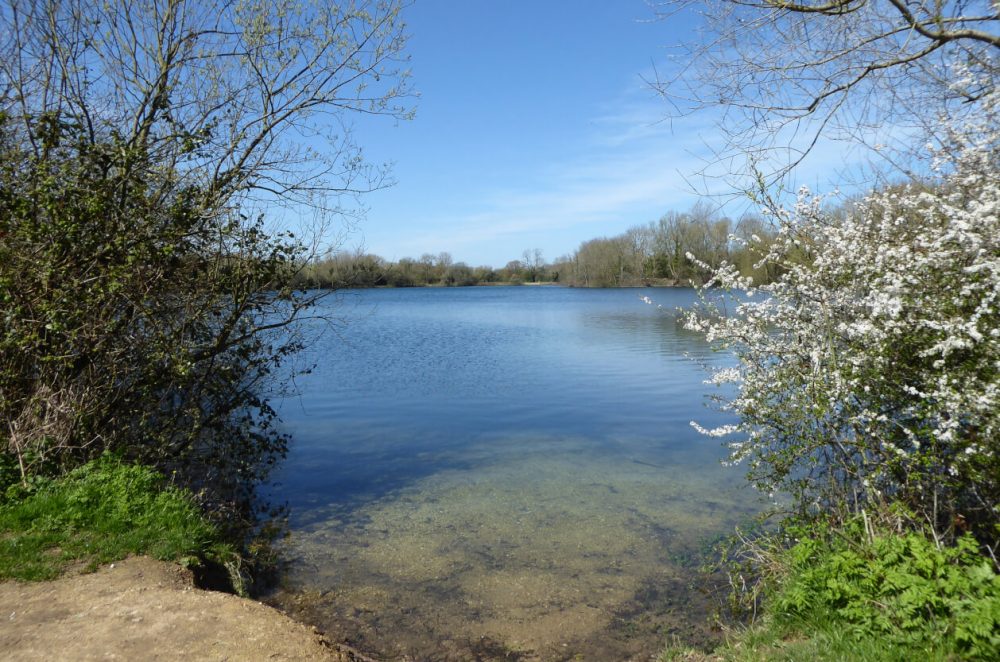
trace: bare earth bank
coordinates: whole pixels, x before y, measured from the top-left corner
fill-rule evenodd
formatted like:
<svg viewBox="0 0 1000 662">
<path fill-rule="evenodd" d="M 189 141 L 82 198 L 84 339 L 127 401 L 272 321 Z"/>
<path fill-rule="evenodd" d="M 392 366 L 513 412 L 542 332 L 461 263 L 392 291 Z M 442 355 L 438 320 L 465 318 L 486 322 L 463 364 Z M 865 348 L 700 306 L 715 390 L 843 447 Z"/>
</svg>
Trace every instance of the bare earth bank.
<svg viewBox="0 0 1000 662">
<path fill-rule="evenodd" d="M 271 607 L 236 596 L 194 588 L 191 574 L 179 566 L 138 556 L 106 566 L 91 574 L 71 574 L 50 582 L 28 583 L 0 582 L 0 658 L 12 661 L 88 660 L 291 660 L 339 662 L 364 662 L 369 659 L 326 642 L 316 630 L 296 622 Z"/>
</svg>

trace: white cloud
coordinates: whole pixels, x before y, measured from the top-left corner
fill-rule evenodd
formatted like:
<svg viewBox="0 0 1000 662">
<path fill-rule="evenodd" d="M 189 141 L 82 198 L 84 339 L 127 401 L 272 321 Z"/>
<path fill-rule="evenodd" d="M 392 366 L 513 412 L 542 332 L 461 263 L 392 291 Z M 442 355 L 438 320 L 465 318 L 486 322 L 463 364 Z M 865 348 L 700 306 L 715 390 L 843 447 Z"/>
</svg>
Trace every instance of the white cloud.
<svg viewBox="0 0 1000 662">
<path fill-rule="evenodd" d="M 678 125 L 661 121 L 657 103 L 630 101 L 588 123 L 591 131 L 580 138 L 577 151 L 525 169 L 511 184 L 487 188 L 477 193 L 475 209 L 442 217 L 429 210 L 421 217 L 411 218 L 408 226 L 422 229 L 404 239 L 393 237 L 393 247 L 398 256 L 448 249 L 460 260 L 468 253 L 470 262 L 502 263 L 504 258 L 490 257 L 497 243 L 528 247 L 539 246 L 539 239 L 547 235 L 576 236 L 569 244 L 541 246 L 550 257 L 573 250 L 582 241 L 604 234 L 615 234 L 629 226 L 650 221 L 672 208 L 687 208 L 696 198 L 684 174 L 705 167 L 702 134 L 711 127 L 706 122 L 687 121 L 680 132 Z M 518 256 L 505 249 L 506 260 Z M 373 237 L 373 247 L 380 242 Z"/>
<path fill-rule="evenodd" d="M 581 242 L 599 236 L 616 235 L 631 226 L 654 220 L 671 209 L 684 211 L 702 196 L 711 196 L 724 212 L 736 217 L 749 208 L 748 198 L 739 194 L 739 182 L 735 175 L 746 166 L 739 158 L 726 160 L 717 156 L 722 147 L 714 113 L 706 112 L 666 121 L 664 104 L 645 90 L 633 90 L 608 103 L 587 125 L 587 131 L 576 140 L 576 148 L 539 163 L 526 163 L 497 186 L 482 185 L 476 192 L 465 192 L 459 209 L 443 215 L 436 209 L 408 209 L 404 237 L 398 231 L 405 219 L 391 219 L 385 236 L 370 234 L 367 242 L 373 251 L 391 259 L 428 252 L 451 251 L 457 260 L 498 265 L 518 256 L 524 248 L 541 247 L 549 259 L 574 250 Z M 824 139 L 797 172 L 797 183 L 832 190 L 831 180 L 845 164 L 846 144 Z M 450 199 L 454 192 L 443 191 L 437 199 Z"/>
</svg>

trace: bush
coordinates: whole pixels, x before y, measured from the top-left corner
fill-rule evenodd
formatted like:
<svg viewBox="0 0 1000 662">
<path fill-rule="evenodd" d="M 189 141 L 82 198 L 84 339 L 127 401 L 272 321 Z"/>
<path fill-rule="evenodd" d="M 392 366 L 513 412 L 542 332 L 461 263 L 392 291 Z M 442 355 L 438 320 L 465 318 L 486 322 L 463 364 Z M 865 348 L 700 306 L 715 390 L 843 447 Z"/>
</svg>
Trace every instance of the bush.
<svg viewBox="0 0 1000 662">
<path fill-rule="evenodd" d="M 748 462 L 751 479 L 765 492 L 790 494 L 798 511 L 855 513 L 864 508 L 900 500 L 915 514 L 914 527 L 928 521 L 947 539 L 971 529 L 982 543 L 997 548 L 1000 519 L 1000 206 L 1000 96 L 995 91 L 984 100 L 985 115 L 958 127 L 945 126 L 952 138 L 933 151 L 933 177 L 875 191 L 841 217 L 826 212 L 822 200 L 803 191 L 792 210 L 769 202 L 769 210 L 781 229 L 760 259 L 781 274 L 775 282 L 758 288 L 730 265 L 717 270 L 712 284 L 739 291 L 733 310 L 707 304 L 687 318 L 688 325 L 735 354 L 739 365 L 715 373 L 716 384 L 735 383 L 739 392 L 723 407 L 739 416 L 739 424 L 705 432 L 721 436 L 740 432 L 744 437 L 731 445 L 733 461 Z"/>
<path fill-rule="evenodd" d="M 274 414 L 263 399 L 261 386 L 285 357 L 301 345 L 289 326 L 307 301 L 281 302 L 270 289 L 271 282 L 284 276 L 301 249 L 291 237 L 266 235 L 259 224 L 235 223 L 228 213 L 208 212 L 209 196 L 196 189 L 173 191 L 165 201 L 153 190 L 169 173 L 154 177 L 145 154 L 116 142 L 95 145 L 83 139 L 83 127 L 61 122 L 46 133 L 50 148 L 38 156 L 14 141 L 12 124 L 0 117 L 0 300 L 6 321 L 0 334 L 0 417 L 7 421 L 0 439 L 26 481 L 34 474 L 56 475 L 111 450 L 168 470 L 178 469 L 192 488 L 210 490 L 216 501 L 241 501 L 249 485 L 284 451 L 286 441 L 269 426 Z M 269 326 L 288 330 L 280 338 L 261 330 Z"/>
<path fill-rule="evenodd" d="M 408 74 L 399 61 L 405 41 L 400 2 L 390 1 L 242 3 L 180 0 L 143 2 L 82 0 L 78 2 L 7 2 L 0 11 L 0 340 L 0 449 L 27 485 L 34 476 L 56 476 L 110 451 L 173 473 L 226 522 L 246 513 L 253 486 L 286 451 L 266 398 L 275 374 L 301 345 L 295 322 L 317 297 L 281 291 L 325 239 L 325 224 L 350 208 L 342 198 L 384 185 L 385 171 L 367 164 L 347 133 L 329 130 L 356 113 L 407 117 Z M 267 223 L 290 224 L 302 216 L 316 218 L 308 240 Z"/>
</svg>

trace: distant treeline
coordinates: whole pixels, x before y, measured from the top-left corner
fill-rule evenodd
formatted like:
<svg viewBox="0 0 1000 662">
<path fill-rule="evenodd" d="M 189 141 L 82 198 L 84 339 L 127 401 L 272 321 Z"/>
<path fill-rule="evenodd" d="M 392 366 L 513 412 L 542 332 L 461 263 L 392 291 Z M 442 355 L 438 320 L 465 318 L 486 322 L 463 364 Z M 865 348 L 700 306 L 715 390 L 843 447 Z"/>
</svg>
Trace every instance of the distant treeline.
<svg viewBox="0 0 1000 662">
<path fill-rule="evenodd" d="M 734 264 L 743 275 L 752 275 L 756 282 L 768 282 L 778 275 L 756 265 L 776 234 L 771 226 L 758 216 L 747 215 L 736 221 L 718 214 L 707 204 L 699 203 L 687 212 L 669 212 L 655 222 L 636 226 L 617 236 L 587 240 L 572 255 L 560 259 L 552 268 L 560 274 L 560 281 L 569 285 L 591 287 L 608 287 L 638 285 L 687 285 L 705 283 L 711 276 L 712 271 L 724 261 Z"/>
<path fill-rule="evenodd" d="M 339 253 L 299 270 L 293 283 L 296 288 L 459 286 L 499 284 L 552 283 L 582 287 L 609 287 L 647 285 L 680 285 L 701 284 L 709 278 L 712 269 L 727 261 L 735 265 L 745 275 L 753 275 L 755 282 L 768 282 L 778 275 L 755 266 L 774 235 L 772 227 L 758 216 L 745 216 L 735 221 L 718 214 L 707 204 L 699 203 L 686 212 L 669 212 L 656 222 L 635 226 L 620 235 L 586 241 L 572 254 L 547 263 L 539 249 L 525 250 L 520 258 L 511 261 L 499 269 L 488 266 L 473 267 L 453 260 L 449 253 L 425 254 L 418 258 L 403 258 L 395 262 L 359 250 Z"/>
<path fill-rule="evenodd" d="M 541 251 L 525 251 L 524 259 L 511 261 L 505 267 L 498 269 L 487 266 L 472 267 L 462 262 L 455 262 L 449 253 L 425 254 L 418 259 L 406 258 L 393 262 L 363 251 L 341 252 L 314 264 L 308 265 L 298 272 L 292 285 L 297 288 L 392 287 L 441 286 L 468 286 L 490 284 L 516 284 L 558 281 L 558 276 L 541 256 Z"/>
</svg>

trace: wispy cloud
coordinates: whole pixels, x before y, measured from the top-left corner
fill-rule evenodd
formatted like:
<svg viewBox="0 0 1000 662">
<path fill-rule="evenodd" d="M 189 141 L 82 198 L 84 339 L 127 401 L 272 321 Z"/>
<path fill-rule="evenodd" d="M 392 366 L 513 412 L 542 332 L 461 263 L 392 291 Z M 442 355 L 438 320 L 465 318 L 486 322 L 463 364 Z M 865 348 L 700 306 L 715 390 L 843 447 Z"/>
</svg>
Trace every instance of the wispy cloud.
<svg viewBox="0 0 1000 662">
<path fill-rule="evenodd" d="M 573 250 L 586 239 L 620 233 L 630 226 L 651 221 L 670 210 L 683 210 L 708 195 L 725 212 L 736 217 L 750 208 L 747 197 L 738 195 L 740 182 L 732 175 L 747 164 L 718 158 L 723 145 L 712 112 L 666 121 L 666 107 L 647 91 L 631 89 L 607 105 L 586 124 L 586 129 L 575 141 L 574 149 L 539 163 L 524 164 L 501 184 L 483 184 L 477 191 L 465 192 L 463 205 L 445 215 L 434 209 L 408 209 L 407 235 L 371 236 L 372 248 L 394 257 L 449 250 L 460 260 L 498 265 L 519 255 L 524 248 L 541 247 L 550 259 Z M 845 145 L 827 141 L 818 145 L 810 168 L 800 169 L 800 183 L 823 187 L 833 164 L 844 164 Z M 441 192 L 441 198 L 453 196 L 453 192 Z"/>
<path fill-rule="evenodd" d="M 580 241 L 603 234 L 616 234 L 631 225 L 649 221 L 672 208 L 687 208 L 697 196 L 685 175 L 705 167 L 704 133 L 712 127 L 704 121 L 686 120 L 683 127 L 662 121 L 662 109 L 651 99 L 625 99 L 588 123 L 587 133 L 579 137 L 575 152 L 529 167 L 503 186 L 485 187 L 474 196 L 475 204 L 466 211 L 442 217 L 432 212 L 412 220 L 411 227 L 423 228 L 405 239 L 395 238 L 393 243 L 400 254 L 414 254 L 437 247 L 447 247 L 459 257 L 469 255 L 471 261 L 497 262 L 488 257 L 498 244 L 525 247 L 537 246 L 547 237 L 559 237 L 543 247 L 549 256 L 573 250 Z M 567 246 L 567 237 L 574 237 Z"/>
</svg>

